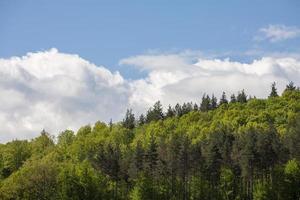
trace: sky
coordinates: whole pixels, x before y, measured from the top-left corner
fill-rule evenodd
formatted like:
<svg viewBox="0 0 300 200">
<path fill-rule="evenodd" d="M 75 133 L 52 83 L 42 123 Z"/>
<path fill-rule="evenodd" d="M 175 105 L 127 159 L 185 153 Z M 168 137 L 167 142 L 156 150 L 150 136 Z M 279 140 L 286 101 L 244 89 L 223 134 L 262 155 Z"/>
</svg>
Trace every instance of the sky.
<svg viewBox="0 0 300 200">
<path fill-rule="evenodd" d="M 93 123 L 98 120 L 108 122 L 111 118 L 116 122 L 121 120 L 127 108 L 133 108 L 136 115 L 146 111 L 155 101 L 161 100 L 164 106 L 190 101 L 199 103 L 203 94 L 214 94 L 218 97 L 224 91 L 229 95 L 243 89 L 250 95 L 262 98 L 267 97 L 271 83 L 275 81 L 280 93 L 290 80 L 300 87 L 300 2 L 296 0 L 265 0 L 239 1 L 235 0 L 223 1 L 181 1 L 177 0 L 169 1 L 163 0 L 139 1 L 135 0 L 85 1 L 81 0 L 71 1 L 64 0 L 40 1 L 26 0 L 22 1 L 4 0 L 0 2 L 0 96 L 0 142 L 6 142 L 13 139 L 29 139 L 37 136 L 42 128 L 54 135 L 65 129 L 77 130 L 80 126 Z"/>
</svg>

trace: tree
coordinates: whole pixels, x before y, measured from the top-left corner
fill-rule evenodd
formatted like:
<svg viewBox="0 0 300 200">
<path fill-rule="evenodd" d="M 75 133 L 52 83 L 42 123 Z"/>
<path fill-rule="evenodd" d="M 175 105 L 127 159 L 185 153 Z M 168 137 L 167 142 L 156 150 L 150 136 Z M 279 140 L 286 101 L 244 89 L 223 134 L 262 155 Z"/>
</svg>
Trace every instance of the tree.
<svg viewBox="0 0 300 200">
<path fill-rule="evenodd" d="M 164 116 L 162 106 L 160 102 L 161 101 L 157 101 L 153 106 L 153 108 L 150 108 L 147 113 L 146 120 L 148 123 L 152 121 L 164 120 Z"/>
<path fill-rule="evenodd" d="M 0 199 L 6 200 L 10 199 L 39 200 L 54 200 L 58 198 L 57 193 L 58 195 L 57 187 L 58 185 L 57 180 L 57 176 L 59 168 L 57 167 L 57 163 L 49 160 L 35 160 L 25 164 L 18 172 L 13 174 L 2 183 L 0 190 Z"/>
<path fill-rule="evenodd" d="M 181 177 L 183 184 L 183 198 L 181 198 L 187 200 L 189 195 L 188 192 L 188 187 L 189 171 L 190 159 L 189 155 L 190 153 L 189 151 L 190 141 L 188 137 L 184 137 L 181 142 L 182 143 L 181 146 L 179 154 Z"/>
<path fill-rule="evenodd" d="M 138 125 L 141 126 L 144 124 L 145 124 L 146 120 L 143 114 L 141 114 L 138 121 Z"/>
<path fill-rule="evenodd" d="M 232 94 L 230 98 L 230 103 L 236 103 L 237 102 L 236 98 L 234 94 Z"/>
<path fill-rule="evenodd" d="M 5 147 L 2 149 L 1 154 L 2 166 L 0 166 L 0 180 L 2 176 L 4 178 L 5 178 L 12 174 L 14 172 L 18 170 L 25 162 L 25 161 L 31 157 L 31 150 L 29 145 L 30 145 L 27 141 L 15 140 L 14 141 L 7 143 Z"/>
<path fill-rule="evenodd" d="M 290 120 L 287 127 L 287 132 L 285 136 L 284 134 L 284 139 L 285 147 L 288 149 L 290 156 L 291 159 L 295 158 L 296 159 L 300 162 L 300 122 L 300 114 L 298 114 L 293 117 Z"/>
<path fill-rule="evenodd" d="M 151 133 L 150 141 L 145 157 L 148 169 L 148 172 L 152 175 L 154 173 L 158 163 L 157 164 L 158 160 L 157 145 L 155 139 L 155 137 Z"/>
<path fill-rule="evenodd" d="M 58 173 L 58 195 L 59 199 L 70 200 L 77 199 L 75 200 L 85 199 L 89 199 L 93 200 L 100 199 L 108 199 L 109 197 L 105 191 L 108 188 L 106 179 L 100 174 L 95 171 L 92 167 L 88 161 L 85 161 L 81 163 L 64 163 L 62 170 Z"/>
<path fill-rule="evenodd" d="M 269 96 L 269 98 L 276 97 L 278 97 L 277 88 L 276 89 L 276 84 L 274 81 L 271 86 L 271 92 Z"/>
<path fill-rule="evenodd" d="M 291 83 L 290 81 L 288 85 L 286 85 L 286 87 L 285 91 L 292 91 L 296 90 L 296 86 L 294 86 L 294 84 L 291 80 Z"/>
<path fill-rule="evenodd" d="M 34 139 L 31 144 L 33 151 L 32 153 L 36 155 L 37 156 L 41 156 L 41 157 L 45 155 L 51 151 L 54 147 L 54 143 L 53 138 L 50 136 L 51 135 L 44 130 L 43 130 L 40 135 L 40 136 Z"/>
<path fill-rule="evenodd" d="M 290 160 L 289 160 L 285 166 L 284 170 L 285 178 L 286 176 L 285 183 L 285 195 L 284 193 L 285 198 L 284 199 L 292 200 L 293 199 L 299 199 L 300 197 L 300 187 L 299 189 L 300 181 L 300 166 L 299 162 L 294 159 Z"/>
<path fill-rule="evenodd" d="M 239 165 L 241 169 L 241 174 L 244 180 L 244 185 L 246 196 L 247 198 L 252 199 L 253 192 L 254 178 L 254 174 L 258 161 L 258 155 L 257 151 L 256 144 L 257 139 L 256 130 L 252 129 L 248 129 L 250 130 L 247 130 L 237 138 L 234 145 L 235 149 L 234 153 L 235 155 L 235 160 Z"/>
<path fill-rule="evenodd" d="M 179 117 L 181 117 L 183 114 L 181 105 L 177 103 L 175 106 L 175 110 L 174 108 L 175 112 L 175 115 Z"/>
<path fill-rule="evenodd" d="M 198 111 L 199 109 L 199 107 L 195 102 L 193 108 L 194 111 Z"/>
<path fill-rule="evenodd" d="M 202 98 L 202 101 L 200 107 L 200 111 L 205 112 L 209 111 L 211 108 L 211 100 L 209 96 L 204 94 Z"/>
<path fill-rule="evenodd" d="M 238 91 L 237 102 L 242 103 L 246 103 L 247 101 L 247 96 L 244 91 L 243 89 L 241 92 L 239 92 Z"/>
<path fill-rule="evenodd" d="M 211 101 L 210 105 L 211 103 L 211 108 L 209 109 L 216 109 L 217 107 L 217 99 L 213 94 L 212 96 Z"/>
<path fill-rule="evenodd" d="M 144 166 L 143 167 L 144 163 L 144 151 L 142 147 L 141 141 L 138 141 L 136 146 L 135 153 L 135 158 L 134 156 L 135 162 L 135 166 L 138 172 L 142 171 Z"/>
<path fill-rule="evenodd" d="M 219 105 L 226 104 L 228 104 L 228 100 L 227 99 L 226 94 L 227 93 L 223 92 L 220 100 Z"/>
<path fill-rule="evenodd" d="M 128 129 L 133 129 L 135 126 L 135 118 L 133 112 L 132 114 L 132 109 L 127 109 L 125 116 L 125 118 L 124 118 L 122 123 L 123 127 L 124 127 Z"/>
<path fill-rule="evenodd" d="M 92 160 L 92 162 L 95 168 L 100 171 L 109 176 L 111 180 L 115 182 L 114 187 L 113 198 L 116 199 L 118 198 L 118 184 L 121 178 L 121 151 L 119 145 L 120 144 L 109 144 L 111 143 L 107 144 L 107 145 L 98 147 L 98 150 L 95 156 Z"/>
<path fill-rule="evenodd" d="M 169 105 L 166 115 L 165 114 L 166 118 L 167 118 L 175 116 L 175 112 L 173 108 Z"/>
<path fill-rule="evenodd" d="M 74 132 L 70 130 L 66 130 L 62 132 L 61 132 L 58 137 L 58 145 L 65 147 L 72 144 L 75 138 Z"/>
<path fill-rule="evenodd" d="M 109 128 L 111 132 L 113 127 L 113 122 L 111 118 L 109 122 Z"/>
</svg>

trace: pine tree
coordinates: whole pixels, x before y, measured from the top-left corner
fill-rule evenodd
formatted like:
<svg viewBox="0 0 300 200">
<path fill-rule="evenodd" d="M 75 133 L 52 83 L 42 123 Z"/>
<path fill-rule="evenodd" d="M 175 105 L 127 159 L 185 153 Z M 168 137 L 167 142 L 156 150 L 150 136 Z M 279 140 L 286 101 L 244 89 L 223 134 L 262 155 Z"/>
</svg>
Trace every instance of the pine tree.
<svg viewBox="0 0 300 200">
<path fill-rule="evenodd" d="M 181 105 L 177 103 L 175 106 L 175 115 L 179 117 L 183 115 L 182 113 L 182 109 Z"/>
<path fill-rule="evenodd" d="M 291 83 L 290 81 L 288 85 L 286 85 L 286 87 L 285 91 L 292 91 L 296 90 L 296 86 L 294 86 L 294 84 L 291 80 Z"/>
<path fill-rule="evenodd" d="M 144 151 L 142 147 L 141 141 L 138 141 L 137 144 L 135 151 L 135 166 L 139 172 L 140 171 L 143 170 L 144 153 Z"/>
<path fill-rule="evenodd" d="M 276 84 L 274 81 L 271 86 L 271 92 L 269 96 L 269 98 L 276 97 L 278 97 L 277 88 L 276 89 Z"/>
<path fill-rule="evenodd" d="M 184 103 L 182 107 L 182 115 L 185 114 L 186 114 L 192 111 L 193 109 L 192 103 Z"/>
<path fill-rule="evenodd" d="M 204 94 L 202 98 L 202 101 L 200 107 L 200 111 L 205 112 L 209 111 L 211 108 L 211 101 L 209 96 Z"/>
<path fill-rule="evenodd" d="M 148 167 L 149 172 L 152 176 L 156 168 L 158 163 L 157 164 L 158 160 L 157 145 L 155 139 L 155 138 L 152 134 L 151 136 L 149 145 L 146 155 L 146 159 Z"/>
<path fill-rule="evenodd" d="M 237 100 L 237 102 L 242 103 L 246 103 L 247 101 L 247 96 L 244 91 L 244 88 L 242 91 L 238 93 Z"/>
<path fill-rule="evenodd" d="M 160 102 L 161 101 L 157 101 L 154 105 L 153 108 L 150 108 L 147 113 L 146 120 L 148 122 L 162 120 L 164 119 L 164 116 L 162 106 Z"/>
<path fill-rule="evenodd" d="M 193 108 L 194 111 L 198 111 L 199 109 L 199 107 L 195 102 Z"/>
<path fill-rule="evenodd" d="M 175 112 L 173 108 L 169 105 L 166 115 L 167 119 L 168 117 L 172 117 L 175 116 Z"/>
<path fill-rule="evenodd" d="M 216 109 L 217 107 L 217 99 L 214 95 L 213 93 L 211 100 L 211 104 L 210 102 L 211 108 L 209 109 Z"/>
<path fill-rule="evenodd" d="M 219 105 L 226 104 L 228 104 L 228 102 L 225 92 L 223 92 L 220 100 Z"/>
<path fill-rule="evenodd" d="M 127 109 L 125 117 L 123 120 L 122 124 L 123 126 L 124 127 L 128 129 L 133 129 L 135 126 L 135 118 L 133 112 L 132 114 L 132 109 Z"/>
</svg>

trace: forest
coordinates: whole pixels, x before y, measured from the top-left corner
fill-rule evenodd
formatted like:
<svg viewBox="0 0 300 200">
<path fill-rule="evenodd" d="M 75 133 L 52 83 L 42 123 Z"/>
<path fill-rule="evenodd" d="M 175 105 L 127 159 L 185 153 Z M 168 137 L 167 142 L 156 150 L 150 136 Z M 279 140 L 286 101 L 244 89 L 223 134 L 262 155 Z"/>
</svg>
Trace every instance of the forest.
<svg viewBox="0 0 300 200">
<path fill-rule="evenodd" d="M 289 82 L 282 94 L 278 94 L 275 83 L 273 83 L 267 98 L 263 99 L 249 96 L 245 90 L 232 94 L 223 93 L 221 97 L 217 98 L 213 95 L 203 95 L 198 104 L 191 102 L 169 106 L 165 111 L 159 100 L 144 114 L 135 117 L 133 110 L 128 109 L 122 121 L 106 123 L 99 121 L 92 125 L 84 125 L 76 133 L 71 130 L 65 130 L 55 137 L 43 129 L 39 136 L 30 140 L 14 140 L 5 144 L 0 144 L 0 200 L 49 200 L 60 199 L 65 200 L 122 199 L 143 200 L 160 199 L 207 200 L 294 200 L 300 199 L 300 88 Z"/>
</svg>

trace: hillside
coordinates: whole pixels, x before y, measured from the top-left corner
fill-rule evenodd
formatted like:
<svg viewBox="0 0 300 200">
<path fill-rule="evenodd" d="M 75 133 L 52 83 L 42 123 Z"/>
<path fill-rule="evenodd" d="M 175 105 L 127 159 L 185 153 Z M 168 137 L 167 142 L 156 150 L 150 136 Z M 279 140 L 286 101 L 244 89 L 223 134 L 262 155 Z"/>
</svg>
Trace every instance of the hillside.
<svg viewBox="0 0 300 200">
<path fill-rule="evenodd" d="M 67 129 L 56 138 L 43 131 L 40 136 L 29 141 L 16 140 L 0 145 L 0 199 L 144 199 L 252 199 L 300 199 L 300 91 L 289 84 L 281 96 L 277 96 L 274 84 L 270 96 L 266 99 L 248 98 L 243 91 L 227 100 L 225 93 L 218 102 L 214 97 L 204 96 L 200 105 L 189 103 L 174 106 L 163 112 L 159 101 L 145 114 L 137 118 L 132 114 L 132 110 L 128 110 L 123 122 L 106 124 L 101 122 L 96 122 L 93 126 L 87 125 L 79 129 L 77 133 Z"/>
</svg>

